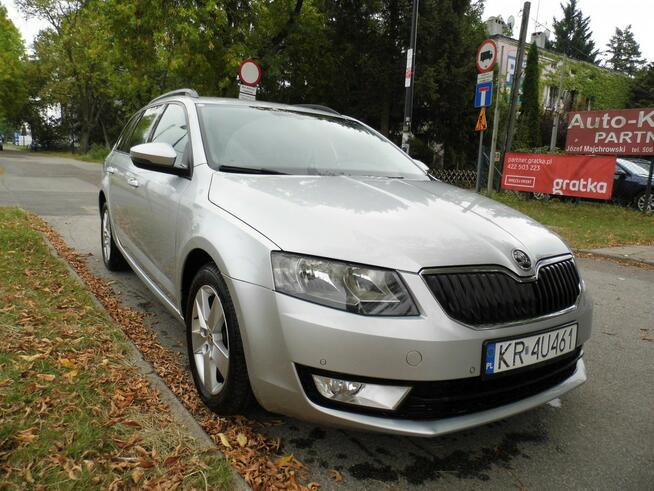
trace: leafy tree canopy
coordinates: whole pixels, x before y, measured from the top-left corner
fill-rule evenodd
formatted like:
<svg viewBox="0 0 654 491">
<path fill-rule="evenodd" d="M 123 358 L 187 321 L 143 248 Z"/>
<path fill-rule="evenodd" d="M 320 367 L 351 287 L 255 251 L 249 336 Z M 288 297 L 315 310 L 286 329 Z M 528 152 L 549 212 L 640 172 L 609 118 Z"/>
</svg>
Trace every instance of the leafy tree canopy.
<svg viewBox="0 0 654 491">
<path fill-rule="evenodd" d="M 8 17 L 6 8 L 0 3 L 0 120 L 12 122 L 18 122 L 21 110 L 27 102 L 27 92 L 25 82 L 25 51 L 22 39 L 16 27 Z"/>
<path fill-rule="evenodd" d="M 563 12 L 563 16 L 561 20 L 553 19 L 553 25 L 555 37 L 555 41 L 551 46 L 553 50 L 579 60 L 595 63 L 599 51 L 595 47 L 595 42 L 591 39 L 592 33 L 590 30 L 590 17 L 584 17 L 582 12 L 577 6 L 577 0 L 569 0 L 567 5 L 561 4 L 561 8 Z"/>
<path fill-rule="evenodd" d="M 624 30 L 617 27 L 607 46 L 607 52 L 610 55 L 606 62 L 607 66 L 617 71 L 623 72 L 633 76 L 643 64 L 645 60 L 641 58 L 640 46 L 637 42 L 631 29 L 631 25 L 627 25 Z"/>
<path fill-rule="evenodd" d="M 654 63 L 650 63 L 647 67 L 643 68 L 635 77 L 630 94 L 629 93 L 628 107 L 636 108 L 643 107 L 654 107 Z"/>
<path fill-rule="evenodd" d="M 536 44 L 532 43 L 528 53 L 523 86 L 522 104 L 520 110 L 520 114 L 518 119 L 515 146 L 525 148 L 533 148 L 541 146 L 541 108 L 539 90 L 540 71 L 539 62 L 539 53 Z"/>
</svg>

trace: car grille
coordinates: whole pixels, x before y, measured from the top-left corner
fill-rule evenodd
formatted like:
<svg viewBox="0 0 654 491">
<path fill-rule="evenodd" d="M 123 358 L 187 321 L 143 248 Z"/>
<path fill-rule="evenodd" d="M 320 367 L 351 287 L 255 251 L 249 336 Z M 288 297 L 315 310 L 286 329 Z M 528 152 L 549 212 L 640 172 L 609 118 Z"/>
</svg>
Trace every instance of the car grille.
<svg viewBox="0 0 654 491">
<path fill-rule="evenodd" d="M 436 420 L 484 411 L 512 403 L 536 395 L 561 383 L 573 375 L 577 366 L 577 361 L 582 357 L 582 347 L 578 348 L 572 352 L 543 364 L 485 378 L 481 376 L 443 381 L 413 382 L 372 379 L 363 379 L 359 377 L 333 373 L 333 377 L 355 380 L 368 381 L 372 383 L 397 385 L 402 386 L 411 385 L 412 389 L 396 411 L 389 411 L 374 409 L 329 400 L 319 395 L 310 373 L 329 373 L 297 365 L 298 374 L 306 394 L 316 404 L 352 412 L 371 414 L 379 416 L 413 420 Z"/>
<path fill-rule="evenodd" d="M 499 324 L 531 319 L 561 311 L 574 305 L 580 293 L 580 279 L 573 259 L 568 259 L 543 266 L 539 269 L 537 279 L 520 281 L 506 272 L 498 271 L 445 272 L 423 274 L 427 284 L 442 307 L 451 318 L 469 325 Z"/>
</svg>

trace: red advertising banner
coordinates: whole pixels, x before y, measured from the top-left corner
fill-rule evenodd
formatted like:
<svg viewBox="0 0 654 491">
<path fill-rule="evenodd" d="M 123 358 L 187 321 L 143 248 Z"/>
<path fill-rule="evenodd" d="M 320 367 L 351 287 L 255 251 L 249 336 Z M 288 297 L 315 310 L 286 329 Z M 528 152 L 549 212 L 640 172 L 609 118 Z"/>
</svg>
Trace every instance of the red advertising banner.
<svg viewBox="0 0 654 491">
<path fill-rule="evenodd" d="M 569 113 L 565 151 L 571 153 L 621 155 L 639 155 L 654 156 L 654 108 L 646 109 L 627 109 L 573 112 Z"/>
<path fill-rule="evenodd" d="M 612 190 L 616 161 L 616 157 L 606 156 L 591 156 L 507 153 L 505 159 L 501 187 L 505 189 L 598 199 L 610 199 Z"/>
</svg>

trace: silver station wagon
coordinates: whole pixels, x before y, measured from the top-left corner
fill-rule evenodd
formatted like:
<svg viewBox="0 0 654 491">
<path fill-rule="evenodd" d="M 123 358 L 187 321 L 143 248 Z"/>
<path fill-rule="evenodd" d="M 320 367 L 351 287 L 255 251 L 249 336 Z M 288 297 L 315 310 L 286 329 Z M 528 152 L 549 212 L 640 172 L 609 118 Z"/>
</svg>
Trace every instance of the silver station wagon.
<svg viewBox="0 0 654 491">
<path fill-rule="evenodd" d="M 103 262 L 112 271 L 129 265 L 166 307 L 186 325 L 190 368 L 199 394 L 208 407 L 221 414 L 241 413 L 256 401 L 265 409 L 321 424 L 430 437 L 479 425 L 531 409 L 566 393 L 586 381 L 582 347 L 591 335 L 592 305 L 569 248 L 552 232 L 525 216 L 490 199 L 445 184 L 431 177 L 425 168 L 367 125 L 322 106 L 296 106 L 203 97 L 186 88 L 157 97 L 131 118 L 105 163 L 99 200 Z"/>
</svg>

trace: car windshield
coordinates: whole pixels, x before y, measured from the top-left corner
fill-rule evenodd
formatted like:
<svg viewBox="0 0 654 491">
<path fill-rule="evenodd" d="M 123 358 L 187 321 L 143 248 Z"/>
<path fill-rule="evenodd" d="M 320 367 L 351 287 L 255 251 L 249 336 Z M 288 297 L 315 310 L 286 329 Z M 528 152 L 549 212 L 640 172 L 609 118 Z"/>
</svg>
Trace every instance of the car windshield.
<svg viewBox="0 0 654 491">
<path fill-rule="evenodd" d="M 618 159 L 619 164 L 628 172 L 632 174 L 647 176 L 649 170 L 642 166 L 638 164 L 628 160 L 622 159 Z"/>
<path fill-rule="evenodd" d="M 399 149 L 360 123 L 339 117 L 267 107 L 233 106 L 221 104 L 197 104 L 208 160 L 212 166 L 236 171 L 249 169 L 262 173 L 278 173 L 302 175 L 344 175 L 388 177 L 427 180 L 427 176 Z"/>
</svg>

